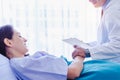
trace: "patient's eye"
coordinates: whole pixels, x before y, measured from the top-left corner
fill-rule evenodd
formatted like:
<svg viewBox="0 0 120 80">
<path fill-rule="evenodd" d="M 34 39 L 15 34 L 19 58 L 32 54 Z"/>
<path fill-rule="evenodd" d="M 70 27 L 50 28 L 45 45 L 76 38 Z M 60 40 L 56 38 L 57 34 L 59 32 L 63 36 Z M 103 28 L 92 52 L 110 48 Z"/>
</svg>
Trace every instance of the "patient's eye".
<svg viewBox="0 0 120 80">
<path fill-rule="evenodd" d="M 19 37 L 22 37 L 20 34 Z"/>
<path fill-rule="evenodd" d="M 19 33 L 18 36 L 19 37 L 21 38 L 22 37 Z"/>
</svg>

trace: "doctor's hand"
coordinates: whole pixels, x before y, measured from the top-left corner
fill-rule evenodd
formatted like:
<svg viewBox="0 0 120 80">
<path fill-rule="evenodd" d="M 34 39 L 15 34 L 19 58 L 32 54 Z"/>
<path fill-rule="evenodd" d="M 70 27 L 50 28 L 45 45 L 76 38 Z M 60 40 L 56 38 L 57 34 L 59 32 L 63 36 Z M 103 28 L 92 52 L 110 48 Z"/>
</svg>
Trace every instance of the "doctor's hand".
<svg viewBox="0 0 120 80">
<path fill-rule="evenodd" d="M 77 46 L 78 45 L 74 45 L 75 50 L 72 52 L 72 56 L 73 60 L 76 56 L 80 56 L 84 58 L 85 58 L 86 54 L 85 56 L 85 49 L 82 48 Z"/>
</svg>

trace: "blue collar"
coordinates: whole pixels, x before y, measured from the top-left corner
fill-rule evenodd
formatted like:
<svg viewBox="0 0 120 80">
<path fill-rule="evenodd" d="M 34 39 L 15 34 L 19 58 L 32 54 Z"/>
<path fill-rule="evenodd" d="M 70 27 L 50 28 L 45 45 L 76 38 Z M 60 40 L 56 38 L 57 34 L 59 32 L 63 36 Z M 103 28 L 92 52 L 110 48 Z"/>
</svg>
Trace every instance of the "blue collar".
<svg viewBox="0 0 120 80">
<path fill-rule="evenodd" d="M 105 4 L 102 6 L 103 11 L 104 10 L 109 2 L 110 2 L 110 0 L 106 0 Z"/>
</svg>

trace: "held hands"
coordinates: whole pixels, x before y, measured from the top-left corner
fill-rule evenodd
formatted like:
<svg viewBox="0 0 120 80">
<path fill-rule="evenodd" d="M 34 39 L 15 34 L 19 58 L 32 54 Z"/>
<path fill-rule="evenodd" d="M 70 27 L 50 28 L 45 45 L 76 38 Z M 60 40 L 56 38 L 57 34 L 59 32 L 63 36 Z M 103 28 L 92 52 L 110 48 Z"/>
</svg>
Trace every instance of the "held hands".
<svg viewBox="0 0 120 80">
<path fill-rule="evenodd" d="M 76 56 L 79 56 L 85 58 L 85 49 L 82 48 L 77 46 L 78 45 L 74 45 L 75 50 L 73 51 L 72 56 L 73 60 Z"/>
</svg>

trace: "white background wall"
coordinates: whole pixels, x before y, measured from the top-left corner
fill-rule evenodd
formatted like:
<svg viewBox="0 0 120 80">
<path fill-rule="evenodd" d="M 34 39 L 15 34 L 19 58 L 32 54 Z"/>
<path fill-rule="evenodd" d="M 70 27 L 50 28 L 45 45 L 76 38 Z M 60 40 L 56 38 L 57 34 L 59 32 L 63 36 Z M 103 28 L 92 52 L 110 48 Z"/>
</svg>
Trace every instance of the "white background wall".
<svg viewBox="0 0 120 80">
<path fill-rule="evenodd" d="M 62 39 L 68 38 L 71 37 L 75 37 L 86 42 L 90 42 L 94 40 L 96 40 L 96 33 L 97 27 L 99 20 L 100 16 L 99 15 L 98 17 L 100 9 L 95 9 L 92 4 L 87 1 L 89 0 L 0 0 L 0 26 L 1 26 L 5 24 L 11 24 L 21 32 L 24 37 L 29 41 L 27 42 L 29 50 L 30 50 L 29 53 L 32 54 L 37 50 L 47 51 L 49 53 L 58 56 L 63 55 L 68 58 L 70 59 L 71 58 L 71 54 L 73 50 L 73 46 L 67 44 L 62 41 Z"/>
</svg>

